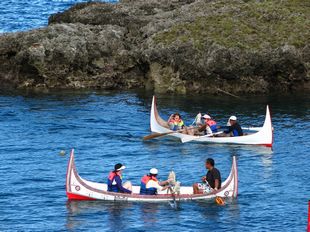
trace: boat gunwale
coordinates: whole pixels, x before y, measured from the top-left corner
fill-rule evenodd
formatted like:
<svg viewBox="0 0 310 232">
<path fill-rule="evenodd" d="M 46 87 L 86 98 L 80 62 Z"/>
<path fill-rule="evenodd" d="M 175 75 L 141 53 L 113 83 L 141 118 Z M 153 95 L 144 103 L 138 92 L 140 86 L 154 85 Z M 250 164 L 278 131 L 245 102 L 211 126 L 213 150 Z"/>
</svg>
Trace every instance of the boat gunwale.
<svg viewBox="0 0 310 232">
<path fill-rule="evenodd" d="M 167 134 L 167 136 L 170 136 L 180 138 L 182 142 L 182 138 L 178 137 L 178 135 L 185 137 L 191 137 L 193 142 L 200 142 L 220 144 L 242 145 L 250 145 L 263 146 L 272 148 L 274 140 L 272 123 L 271 118 L 270 110 L 268 104 L 266 114 L 269 113 L 269 117 L 271 126 L 271 134 L 272 140 L 271 138 L 271 143 L 257 143 L 250 144 L 252 143 L 246 143 L 235 141 L 220 142 L 216 140 L 221 140 L 224 138 L 243 138 L 251 136 L 252 137 L 256 135 L 261 132 L 264 128 L 265 122 L 262 128 L 254 133 L 236 137 L 212 137 L 205 135 L 201 136 L 184 134 L 179 132 L 178 132 Z M 173 130 L 162 125 L 161 121 L 164 121 L 161 117 L 158 112 L 157 105 L 157 101 L 155 96 L 153 96 L 152 106 L 151 111 L 151 125 L 152 123 L 152 109 L 154 113 L 154 118 L 157 124 L 166 130 L 168 131 L 164 132 L 160 132 L 164 133 L 173 132 Z M 204 138 L 208 138 L 211 140 L 207 141 L 200 141 Z M 264 123 L 266 119 L 266 115 L 265 118 Z"/>
<path fill-rule="evenodd" d="M 136 193 L 130 194 L 110 192 L 103 190 L 97 189 L 91 186 L 84 182 L 83 178 L 80 177 L 77 171 L 74 159 L 74 150 L 72 149 L 69 160 L 66 178 L 66 194 L 69 199 L 84 200 L 101 200 L 96 198 L 95 198 L 74 192 L 72 192 L 71 187 L 71 176 L 73 173 L 75 177 L 79 184 L 90 191 L 109 196 L 115 197 L 136 199 L 159 200 L 163 200 L 168 201 L 172 199 L 170 198 L 175 198 L 179 200 L 197 200 L 201 199 L 201 200 L 213 198 L 218 194 L 222 192 L 228 192 L 227 187 L 229 187 L 234 177 L 234 182 L 232 198 L 236 198 L 238 191 L 238 174 L 236 161 L 236 157 L 233 158 L 233 161 L 229 175 L 224 182 L 225 184 L 221 189 L 205 194 L 169 194 L 147 195 L 141 195 Z M 76 198 L 88 198 L 86 199 L 75 199 L 75 195 L 79 196 Z M 69 195 L 74 195 L 73 197 Z"/>
</svg>

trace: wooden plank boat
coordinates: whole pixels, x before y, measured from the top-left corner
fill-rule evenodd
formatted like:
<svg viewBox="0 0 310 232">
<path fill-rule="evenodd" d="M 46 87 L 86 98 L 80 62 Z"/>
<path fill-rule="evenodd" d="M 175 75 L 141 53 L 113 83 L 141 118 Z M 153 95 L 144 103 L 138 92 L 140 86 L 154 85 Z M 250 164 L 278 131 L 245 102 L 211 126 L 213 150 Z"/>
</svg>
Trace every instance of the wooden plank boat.
<svg viewBox="0 0 310 232">
<path fill-rule="evenodd" d="M 204 200 L 213 199 L 217 197 L 217 196 L 225 198 L 236 198 L 238 193 L 238 175 L 236 157 L 234 156 L 230 173 L 228 177 L 222 184 L 222 188 L 216 191 L 210 193 L 202 194 L 193 194 L 193 190 L 191 186 L 189 187 L 185 187 L 181 186 L 179 193 L 172 194 L 166 190 L 160 192 L 156 195 L 139 195 L 140 190 L 140 186 L 133 186 L 133 193 L 129 194 L 109 192 L 107 190 L 107 184 L 101 183 L 97 183 L 85 180 L 79 176 L 75 165 L 74 158 L 74 150 L 72 150 L 68 164 L 66 179 L 66 192 L 68 199 L 73 200 L 95 200 L 118 201 L 148 202 L 165 202 L 169 201 Z"/>
<path fill-rule="evenodd" d="M 209 143 L 230 144 L 234 144 L 257 145 L 262 145 L 268 147 L 272 147 L 273 141 L 273 131 L 270 113 L 268 105 L 267 104 L 266 110 L 266 114 L 264 123 L 262 127 L 247 128 L 254 133 L 242 136 L 234 137 L 211 137 L 207 135 L 201 136 L 195 136 L 179 133 L 178 132 L 169 134 L 166 136 L 171 136 L 179 138 L 183 143 L 190 141 L 205 142 Z M 154 95 L 153 97 L 151 109 L 150 122 L 151 131 L 157 133 L 162 133 L 173 132 L 169 128 L 167 122 L 161 118 L 158 112 L 157 108 L 156 99 Z"/>
</svg>

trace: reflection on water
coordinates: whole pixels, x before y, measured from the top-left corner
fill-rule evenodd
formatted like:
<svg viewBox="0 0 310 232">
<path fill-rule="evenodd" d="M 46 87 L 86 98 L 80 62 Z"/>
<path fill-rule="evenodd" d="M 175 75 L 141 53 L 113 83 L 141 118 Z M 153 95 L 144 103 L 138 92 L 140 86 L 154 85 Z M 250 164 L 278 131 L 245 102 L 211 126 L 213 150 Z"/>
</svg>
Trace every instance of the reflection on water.
<svg viewBox="0 0 310 232">
<path fill-rule="evenodd" d="M 138 207 L 139 207 L 140 213 L 140 219 L 143 223 L 148 224 L 154 224 L 158 222 L 158 215 L 157 215 L 159 208 L 160 205 L 156 203 L 140 203 Z"/>
<path fill-rule="evenodd" d="M 199 110 L 209 110 L 219 122 L 227 122 L 227 118 L 231 113 L 237 114 L 243 125 L 259 124 L 263 123 L 266 103 L 270 104 L 273 118 L 273 125 L 276 129 L 274 149 L 256 146 L 221 145 L 198 143 L 182 143 L 176 139 L 164 138 L 143 142 L 142 137 L 149 133 L 149 114 L 152 96 L 148 93 L 133 92 L 121 93 L 114 92 L 84 93 L 65 93 L 40 94 L 19 96 L 13 95 L 0 95 L 0 157 L 0 174 L 3 186 L 1 195 L 4 199 L 0 204 L 2 218 L 6 219 L 5 223 L 0 224 L 0 231 L 51 231 L 66 230 L 89 231 L 143 231 L 147 230 L 164 231 L 182 231 L 186 229 L 196 231 L 214 230 L 233 231 L 283 231 L 283 218 L 285 218 L 285 228 L 293 228 L 300 232 L 304 229 L 305 207 L 310 191 L 307 182 L 310 178 L 309 159 L 309 143 L 310 97 L 277 97 L 249 98 L 247 102 L 223 97 L 162 95 L 158 97 L 159 109 L 163 116 L 176 111 L 183 112 L 184 117 L 190 123 Z M 86 202 L 66 201 L 64 184 L 69 151 L 73 146 L 76 151 L 76 162 L 79 172 L 83 178 L 97 182 L 106 182 L 108 172 L 115 163 L 120 162 L 126 165 L 126 180 L 132 181 L 134 185 L 139 185 L 141 177 L 155 166 L 159 171 L 159 179 L 164 180 L 170 171 L 174 170 L 182 186 L 190 186 L 201 179 L 206 173 L 204 162 L 207 157 L 213 157 L 224 181 L 227 177 L 231 169 L 232 156 L 236 156 L 238 163 L 239 189 L 238 199 L 221 207 L 211 201 L 206 203 L 182 202 L 176 209 L 168 203 L 148 204 L 117 202 Z M 58 156 L 60 150 L 65 150 L 68 155 Z"/>
<path fill-rule="evenodd" d="M 127 202 L 123 202 L 93 201 L 80 201 L 68 200 L 66 203 L 67 212 L 67 216 L 66 229 L 76 229 L 85 227 L 89 227 L 89 221 L 82 218 L 86 217 L 87 219 L 87 215 L 93 214 L 102 215 L 102 225 L 108 223 L 109 228 L 113 231 L 119 231 L 127 226 L 123 222 L 124 214 L 129 214 L 127 213 L 132 211 L 128 210 L 133 207 L 133 203 Z"/>
</svg>

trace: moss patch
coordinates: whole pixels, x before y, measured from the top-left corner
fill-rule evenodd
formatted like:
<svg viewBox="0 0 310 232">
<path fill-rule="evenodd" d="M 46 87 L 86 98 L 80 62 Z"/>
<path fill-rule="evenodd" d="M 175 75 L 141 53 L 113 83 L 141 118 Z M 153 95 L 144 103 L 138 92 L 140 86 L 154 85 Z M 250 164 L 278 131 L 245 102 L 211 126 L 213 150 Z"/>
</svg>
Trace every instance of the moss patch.
<svg viewBox="0 0 310 232">
<path fill-rule="evenodd" d="M 158 33 L 154 38 L 156 43 L 163 43 L 167 45 L 177 42 L 185 43 L 191 41 L 198 48 L 202 48 L 206 42 L 214 42 L 218 44 L 229 48 L 236 47 L 243 49 L 248 49 L 257 50 L 265 48 L 275 48 L 286 44 L 293 45 L 297 47 L 304 47 L 310 40 L 310 0 L 271 0 L 258 2 L 254 0 L 246 1 L 242 2 L 238 1 L 228 1 L 220 0 L 205 3 L 206 11 L 205 16 L 197 17 L 193 22 L 177 24 L 172 27 L 167 31 Z"/>
</svg>

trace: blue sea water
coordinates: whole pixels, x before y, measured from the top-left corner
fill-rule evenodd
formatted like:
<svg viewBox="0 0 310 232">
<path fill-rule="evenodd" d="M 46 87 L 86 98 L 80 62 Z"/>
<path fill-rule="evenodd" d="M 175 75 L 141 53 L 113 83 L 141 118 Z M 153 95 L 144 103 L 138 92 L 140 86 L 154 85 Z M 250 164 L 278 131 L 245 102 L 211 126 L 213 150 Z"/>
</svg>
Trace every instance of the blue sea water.
<svg viewBox="0 0 310 232">
<path fill-rule="evenodd" d="M 149 117 L 152 94 L 143 92 L 128 92 L 124 93 L 112 92 L 66 92 L 45 94 L 0 94 L 0 175 L 1 181 L 0 196 L 0 231 L 56 231 L 60 230 L 85 231 L 233 231 L 305 231 L 307 220 L 307 205 L 310 194 L 309 142 L 310 96 L 251 97 L 241 100 L 222 97 L 192 96 L 174 96 L 162 95 L 158 96 L 158 103 L 161 115 L 167 118 L 169 114 L 176 111 L 180 112 L 189 125 L 197 112 L 207 110 L 223 125 L 229 115 L 236 114 L 243 126 L 263 124 L 266 104 L 270 104 L 275 135 L 275 141 L 273 150 L 264 147 L 215 145 L 194 143 L 183 144 L 174 139 L 164 138 L 143 142 L 141 137 L 149 133 Z M 126 164 L 125 180 L 130 180 L 137 185 L 141 177 L 152 167 L 157 167 L 160 171 L 160 177 L 164 180 L 170 170 L 174 170 L 184 186 L 199 180 L 205 172 L 204 161 L 207 157 L 213 157 L 225 180 L 229 172 L 233 155 L 237 156 L 239 172 L 239 192 L 238 199 L 230 201 L 224 206 L 219 206 L 212 202 L 191 202 L 181 203 L 176 210 L 169 203 L 153 204 L 142 203 L 86 202 L 67 201 L 65 193 L 65 177 L 68 158 L 71 147 L 76 149 L 76 163 L 78 171 L 84 179 L 105 183 L 108 173 L 117 161 Z M 61 150 L 67 151 L 65 156 L 58 155 Z"/>
<path fill-rule="evenodd" d="M 71 6 L 77 3 L 86 2 L 90 2 L 86 0 L 22 0 L 0 0 L 0 33 L 22 31 L 33 29 L 40 27 L 46 26 L 48 22 L 48 18 L 51 14 L 63 11 L 67 9 Z M 112 0 L 105 0 L 104 2 L 116 2 L 118 1 Z"/>
<path fill-rule="evenodd" d="M 189 125 L 198 111 L 208 111 L 223 125 L 229 115 L 236 114 L 244 126 L 261 125 L 264 119 L 266 103 L 270 105 L 275 133 L 275 141 L 273 149 L 253 146 L 232 146 L 191 143 L 183 144 L 173 139 L 165 138 L 142 142 L 141 137 L 149 133 L 149 116 L 152 93 L 138 91 L 134 92 L 61 92 L 45 94 L 8 93 L 0 92 L 0 231 L 165 231 L 305 231 L 307 222 L 307 205 L 310 194 L 309 180 L 310 176 L 309 160 L 310 148 L 309 136 L 310 126 L 310 95 L 300 95 L 253 97 L 245 97 L 241 100 L 224 97 L 158 95 L 159 110 L 162 116 L 167 117 L 173 112 L 179 111 Z M 139 178 L 155 165 L 160 171 L 160 176 L 164 179 L 172 168 L 183 185 L 190 185 L 204 174 L 204 160 L 208 157 L 214 158 L 224 180 L 229 173 L 232 157 L 237 155 L 239 172 L 239 198 L 221 207 L 212 202 L 191 202 L 181 203 L 176 210 L 167 203 L 159 204 L 103 202 L 85 202 L 67 201 L 65 193 L 65 175 L 70 148 L 75 148 L 77 169 L 83 178 L 104 183 L 108 173 L 116 162 L 123 162 L 126 166 L 125 179 L 139 185 Z M 10 32 L 27 30 L 46 26 L 49 14 L 64 10 L 73 4 L 82 0 L 73 1 L 65 0 L 1 0 L 0 5 L 0 32 Z M 67 151 L 65 156 L 58 155 L 61 150 Z"/>
</svg>

